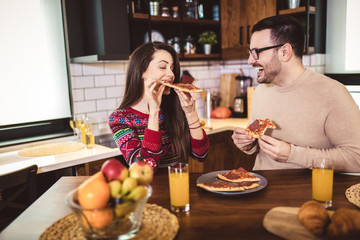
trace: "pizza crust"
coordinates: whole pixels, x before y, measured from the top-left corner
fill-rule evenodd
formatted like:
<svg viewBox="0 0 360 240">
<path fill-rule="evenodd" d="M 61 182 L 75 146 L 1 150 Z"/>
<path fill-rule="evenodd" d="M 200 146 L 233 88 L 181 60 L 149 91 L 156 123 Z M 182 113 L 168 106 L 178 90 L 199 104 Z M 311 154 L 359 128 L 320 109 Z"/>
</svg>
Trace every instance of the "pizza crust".
<svg viewBox="0 0 360 240">
<path fill-rule="evenodd" d="M 186 84 L 180 83 L 175 83 L 163 82 L 162 84 L 166 86 L 180 90 L 186 92 L 193 92 L 195 93 L 204 91 L 202 89 L 198 88 L 195 86 L 191 84 L 187 83 Z M 184 87 L 182 86 L 186 86 L 189 88 Z"/>
<path fill-rule="evenodd" d="M 209 184 L 205 183 L 198 183 L 197 186 L 204 189 L 212 191 L 225 192 L 243 191 L 254 188 L 259 187 L 259 184 L 257 183 L 252 183 L 251 185 L 247 186 L 237 186 L 229 183 L 223 182 L 214 182 Z M 219 187 L 217 183 L 221 183 Z"/>
<path fill-rule="evenodd" d="M 260 178 L 255 176 L 243 168 L 241 166 L 240 168 L 231 170 L 227 172 L 215 175 L 220 179 L 223 180 L 230 182 L 238 182 L 236 183 L 245 182 L 253 182 L 260 181 Z"/>
<path fill-rule="evenodd" d="M 260 178 L 254 176 L 254 178 L 247 178 L 233 179 L 229 179 L 224 176 L 221 174 L 217 174 L 217 177 L 222 180 L 230 182 L 243 182 L 247 181 L 254 182 L 260 181 Z"/>
</svg>

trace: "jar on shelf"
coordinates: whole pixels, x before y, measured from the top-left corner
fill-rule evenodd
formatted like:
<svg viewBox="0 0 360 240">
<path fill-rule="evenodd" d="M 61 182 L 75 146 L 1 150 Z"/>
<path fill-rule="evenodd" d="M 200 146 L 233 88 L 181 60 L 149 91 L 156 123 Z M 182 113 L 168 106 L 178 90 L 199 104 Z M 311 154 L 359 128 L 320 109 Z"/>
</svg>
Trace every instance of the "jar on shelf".
<svg viewBox="0 0 360 240">
<path fill-rule="evenodd" d="M 185 43 L 184 50 L 185 54 L 195 54 L 196 50 L 196 48 L 194 44 L 194 40 L 190 35 L 185 38 Z"/>
<path fill-rule="evenodd" d="M 180 54 L 180 48 L 179 39 L 176 35 L 176 37 L 174 37 L 173 43 L 173 47 L 178 54 Z"/>
<path fill-rule="evenodd" d="M 164 6 L 162 8 L 162 15 L 161 16 L 165 17 L 169 17 L 170 16 L 170 12 L 168 7 Z"/>
<path fill-rule="evenodd" d="M 174 18 L 178 18 L 179 16 L 179 7 L 177 6 L 173 6 L 172 9 L 172 17 Z"/>
</svg>

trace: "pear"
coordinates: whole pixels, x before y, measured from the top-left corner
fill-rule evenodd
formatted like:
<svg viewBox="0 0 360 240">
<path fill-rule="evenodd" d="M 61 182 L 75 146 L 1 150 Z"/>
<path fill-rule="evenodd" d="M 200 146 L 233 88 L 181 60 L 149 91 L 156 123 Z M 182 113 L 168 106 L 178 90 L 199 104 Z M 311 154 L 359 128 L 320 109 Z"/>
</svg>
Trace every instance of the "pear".
<svg viewBox="0 0 360 240">
<path fill-rule="evenodd" d="M 142 185 L 139 185 L 131 191 L 128 195 L 124 196 L 124 200 L 132 200 L 136 202 L 143 198 L 147 195 L 147 191 L 146 187 Z"/>
<path fill-rule="evenodd" d="M 110 181 L 108 184 L 110 188 L 111 197 L 115 198 L 120 193 L 121 189 L 121 182 L 118 180 L 112 180 L 114 181 Z"/>
<path fill-rule="evenodd" d="M 117 218 L 121 218 L 125 217 L 125 216 L 133 211 L 134 211 L 135 207 L 134 203 L 129 201 L 125 202 L 122 203 L 116 205 L 114 210 Z"/>
<path fill-rule="evenodd" d="M 125 195 L 132 191 L 136 187 L 138 183 L 137 180 L 131 177 L 129 177 L 125 179 L 122 184 L 121 193 L 122 196 L 127 196 Z"/>
</svg>

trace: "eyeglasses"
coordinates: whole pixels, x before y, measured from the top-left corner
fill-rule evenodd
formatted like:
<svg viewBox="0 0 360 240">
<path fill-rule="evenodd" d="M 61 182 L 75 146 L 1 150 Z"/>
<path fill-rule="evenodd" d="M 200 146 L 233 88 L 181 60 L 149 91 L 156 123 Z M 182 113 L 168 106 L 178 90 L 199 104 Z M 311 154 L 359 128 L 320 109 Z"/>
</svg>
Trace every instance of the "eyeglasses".
<svg viewBox="0 0 360 240">
<path fill-rule="evenodd" d="M 276 45 L 262 48 L 256 49 L 258 48 L 249 49 L 249 54 L 251 54 L 254 59 L 257 60 L 259 59 L 259 54 L 260 52 L 274 48 L 280 47 L 284 45 L 285 44 L 278 44 L 280 45 Z"/>
</svg>

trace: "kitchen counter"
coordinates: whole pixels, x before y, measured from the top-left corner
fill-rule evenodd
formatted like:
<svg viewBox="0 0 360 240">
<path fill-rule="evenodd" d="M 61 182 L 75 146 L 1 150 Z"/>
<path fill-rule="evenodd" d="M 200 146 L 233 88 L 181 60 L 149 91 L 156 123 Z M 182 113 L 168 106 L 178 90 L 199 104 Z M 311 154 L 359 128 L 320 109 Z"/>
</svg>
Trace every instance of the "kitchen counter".
<svg viewBox="0 0 360 240">
<path fill-rule="evenodd" d="M 96 144 L 94 149 L 87 149 L 85 148 L 79 151 L 69 153 L 54 155 L 39 157 L 23 157 L 18 155 L 18 151 L 23 147 L 27 147 L 29 145 L 18 146 L 11 148 L 6 152 L 6 148 L 0 149 L 0 168 L 1 170 L 0 175 L 21 169 L 34 164 L 38 165 L 38 173 L 43 173 L 74 166 L 99 160 L 113 157 L 121 155 L 120 150 L 112 144 L 108 144 L 110 138 L 113 143 L 111 133 L 108 133 L 99 137 L 98 141 L 96 141 L 102 145 Z M 239 118 L 217 119 L 209 118 L 211 119 L 204 118 L 205 124 L 205 130 L 208 136 L 209 135 L 227 131 L 232 131 L 237 127 L 246 128 L 249 119 Z M 64 138 L 56 141 L 65 141 L 69 139 L 74 140 L 71 138 Z M 43 143 L 33 143 L 30 145 L 42 144 Z M 211 127 L 211 129 L 207 128 Z"/>
<path fill-rule="evenodd" d="M 38 165 L 38 173 L 42 173 L 47 172 L 78 165 L 90 162 L 108 158 L 118 156 L 122 154 L 118 148 L 110 148 L 96 144 L 93 149 L 89 149 L 85 148 L 81 150 L 73 152 L 55 155 L 46 156 L 38 157 L 24 157 L 18 155 L 18 150 L 0 153 L 0 168 L 1 170 L 0 175 L 4 174 L 21 169 L 34 164 Z"/>
<path fill-rule="evenodd" d="M 236 128 L 240 127 L 241 128 L 246 128 L 248 124 L 248 119 L 246 118 L 229 118 L 225 119 L 203 118 L 201 120 L 205 121 L 205 130 L 208 136 L 209 135 L 226 131 L 232 131 Z M 206 128 L 211 127 L 211 130 Z"/>
</svg>

